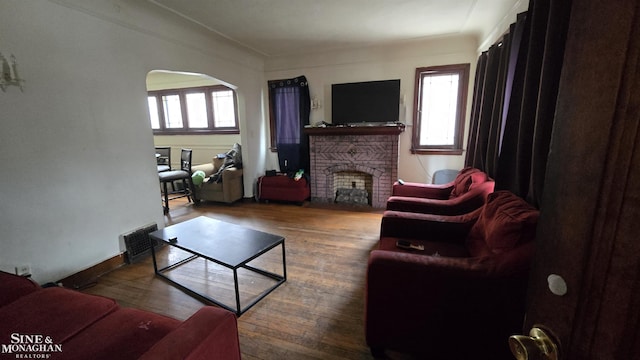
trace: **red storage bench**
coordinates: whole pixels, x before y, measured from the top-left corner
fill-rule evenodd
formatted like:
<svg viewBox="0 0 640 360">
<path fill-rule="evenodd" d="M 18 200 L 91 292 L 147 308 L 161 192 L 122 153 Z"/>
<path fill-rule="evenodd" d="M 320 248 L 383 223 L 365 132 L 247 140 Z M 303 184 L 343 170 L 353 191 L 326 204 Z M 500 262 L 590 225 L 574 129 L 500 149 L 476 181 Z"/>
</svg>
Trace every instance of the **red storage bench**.
<svg viewBox="0 0 640 360">
<path fill-rule="evenodd" d="M 302 203 L 310 197 L 310 188 L 308 182 L 305 177 L 301 177 L 299 180 L 295 180 L 286 175 L 282 174 L 283 175 L 267 176 L 263 176 L 258 179 L 257 187 L 258 201 L 265 201 L 271 200 L 278 201 L 284 201 Z"/>
</svg>

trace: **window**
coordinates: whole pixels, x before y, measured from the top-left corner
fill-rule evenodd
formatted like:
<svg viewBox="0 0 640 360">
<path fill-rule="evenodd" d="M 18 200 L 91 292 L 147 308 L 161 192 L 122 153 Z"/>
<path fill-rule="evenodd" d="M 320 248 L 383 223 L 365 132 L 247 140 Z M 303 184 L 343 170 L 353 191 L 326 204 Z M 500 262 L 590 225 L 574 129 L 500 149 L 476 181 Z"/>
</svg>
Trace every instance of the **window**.
<svg viewBox="0 0 640 360">
<path fill-rule="evenodd" d="M 154 134 L 206 134 L 227 133 L 238 134 L 239 130 L 237 120 L 237 101 L 234 91 L 225 86 L 220 85 L 216 86 L 153 91 L 148 92 L 148 103 L 150 119 Z"/>
<path fill-rule="evenodd" d="M 220 91 L 212 92 L 212 101 L 213 105 L 214 113 L 219 114 L 214 119 L 216 127 L 235 127 L 236 125 L 235 105 L 234 98 L 234 92 L 230 90 L 226 91 Z"/>
<path fill-rule="evenodd" d="M 187 93 L 185 97 L 187 110 L 187 115 L 189 120 L 189 124 L 190 128 L 199 129 L 205 128 L 204 129 L 208 128 L 208 113 L 206 105 L 206 96 L 204 92 L 198 92 L 194 93 Z"/>
<path fill-rule="evenodd" d="M 462 149 L 466 103 L 470 64 L 457 64 L 452 65 L 416 68 L 413 133 L 412 153 L 425 154 L 445 154 L 458 155 L 462 154 Z"/>
</svg>

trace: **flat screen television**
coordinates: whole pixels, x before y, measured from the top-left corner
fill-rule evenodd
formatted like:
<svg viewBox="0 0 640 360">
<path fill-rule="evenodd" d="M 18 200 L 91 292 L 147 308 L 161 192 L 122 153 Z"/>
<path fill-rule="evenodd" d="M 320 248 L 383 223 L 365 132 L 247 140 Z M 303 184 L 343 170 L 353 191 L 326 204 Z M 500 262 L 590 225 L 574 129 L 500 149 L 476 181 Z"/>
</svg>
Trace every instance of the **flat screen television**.
<svg viewBox="0 0 640 360">
<path fill-rule="evenodd" d="M 332 102 L 332 123 L 336 125 L 346 124 L 367 123 L 387 123 L 399 121 L 400 83 L 400 79 L 388 80 L 333 84 L 331 96 Z"/>
</svg>

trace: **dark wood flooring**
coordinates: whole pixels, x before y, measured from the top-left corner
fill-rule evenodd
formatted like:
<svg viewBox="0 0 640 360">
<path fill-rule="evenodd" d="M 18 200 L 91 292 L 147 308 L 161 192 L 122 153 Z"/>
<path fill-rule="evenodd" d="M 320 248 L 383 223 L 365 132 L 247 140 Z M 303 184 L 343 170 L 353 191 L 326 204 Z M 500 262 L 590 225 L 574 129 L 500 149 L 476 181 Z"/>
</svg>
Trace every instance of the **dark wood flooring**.
<svg viewBox="0 0 640 360">
<path fill-rule="evenodd" d="M 167 226 L 198 216 L 205 216 L 254 229 L 284 236 L 286 240 L 287 281 L 245 313 L 237 321 L 243 359 L 372 359 L 364 338 L 364 298 L 365 274 L 369 252 L 377 245 L 382 211 L 355 207 L 338 207 L 306 203 L 302 206 L 289 204 L 242 202 L 230 205 L 207 203 L 196 206 L 182 201 L 171 201 L 171 212 L 165 218 Z M 135 264 L 126 265 L 99 278 L 96 284 L 82 291 L 114 298 L 123 306 L 153 311 L 183 320 L 205 305 L 154 275 L 152 262 L 149 258 Z M 204 266 L 194 265 L 185 275 L 192 278 L 206 277 Z M 204 281 L 203 286 L 213 286 Z M 220 291 L 228 290 L 221 286 Z"/>
</svg>

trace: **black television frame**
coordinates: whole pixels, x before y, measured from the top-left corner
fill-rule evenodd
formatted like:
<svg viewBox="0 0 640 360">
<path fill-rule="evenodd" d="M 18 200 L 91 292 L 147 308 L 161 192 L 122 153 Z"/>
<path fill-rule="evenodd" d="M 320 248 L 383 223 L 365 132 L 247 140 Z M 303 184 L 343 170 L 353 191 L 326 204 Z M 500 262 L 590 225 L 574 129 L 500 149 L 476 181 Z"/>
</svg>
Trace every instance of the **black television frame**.
<svg viewBox="0 0 640 360">
<path fill-rule="evenodd" d="M 332 84 L 332 89 L 331 96 L 332 100 L 331 121 L 333 125 L 344 125 L 362 123 L 396 123 L 399 121 L 400 105 L 400 79 L 393 79 L 391 80 L 382 80 L 347 83 Z"/>
</svg>

